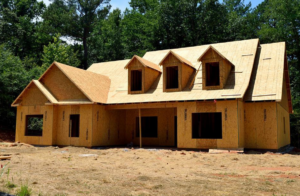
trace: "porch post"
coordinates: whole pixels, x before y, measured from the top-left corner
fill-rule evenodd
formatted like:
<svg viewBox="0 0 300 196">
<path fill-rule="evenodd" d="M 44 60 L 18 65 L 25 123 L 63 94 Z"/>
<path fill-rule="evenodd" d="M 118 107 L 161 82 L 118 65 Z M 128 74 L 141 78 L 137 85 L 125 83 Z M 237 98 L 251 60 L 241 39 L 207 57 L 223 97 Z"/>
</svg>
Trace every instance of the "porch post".
<svg viewBox="0 0 300 196">
<path fill-rule="evenodd" d="M 140 148 L 142 148 L 142 134 L 141 121 L 141 110 L 139 107 L 139 135 L 140 139 L 139 137 L 140 141 Z"/>
</svg>

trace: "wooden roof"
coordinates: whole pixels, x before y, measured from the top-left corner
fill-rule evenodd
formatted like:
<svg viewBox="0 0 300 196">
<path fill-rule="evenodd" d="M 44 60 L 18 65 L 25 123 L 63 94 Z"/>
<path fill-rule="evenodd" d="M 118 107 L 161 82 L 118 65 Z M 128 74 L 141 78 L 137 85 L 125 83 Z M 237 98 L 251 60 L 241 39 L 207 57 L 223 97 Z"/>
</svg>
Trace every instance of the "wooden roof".
<svg viewBox="0 0 300 196">
<path fill-rule="evenodd" d="M 128 69 L 128 68 L 133 60 L 136 59 L 145 67 L 148 67 L 157 71 L 162 72 L 159 66 L 151 62 L 136 55 L 135 54 L 129 62 L 128 62 L 124 68 L 127 69 Z"/>
<path fill-rule="evenodd" d="M 170 50 L 160 62 L 160 63 L 158 64 L 162 66 L 166 58 L 171 54 L 175 56 L 180 62 L 192 67 L 192 68 L 196 69 L 195 68 L 192 63 L 188 60 L 182 57 L 171 50 Z"/>
<path fill-rule="evenodd" d="M 39 80 L 48 72 L 52 66 L 56 66 L 73 82 L 75 86 L 77 86 L 79 90 L 81 90 L 84 95 L 92 102 L 99 103 L 106 103 L 109 90 L 111 81 L 110 80 L 107 76 L 102 75 L 88 71 L 87 71 L 77 68 L 63 64 L 62 63 L 54 62 L 45 73 L 41 76 Z"/>
<path fill-rule="evenodd" d="M 128 72 L 123 69 L 124 67 L 130 60 L 117 61 L 93 64 L 88 70 L 89 71 L 108 76 L 111 80 L 111 85 L 108 97 L 107 104 L 137 103 L 148 102 L 177 101 L 199 100 L 220 99 L 228 99 L 243 98 L 249 84 L 254 62 L 255 56 L 259 43 L 259 39 L 252 39 L 250 40 L 238 41 L 191 47 L 174 49 L 172 51 L 183 58 L 187 60 L 197 69 L 200 65 L 199 58 L 207 51 L 210 46 L 214 47 L 220 53 L 234 66 L 234 70 L 230 74 L 224 89 L 218 90 L 202 90 L 202 75 L 201 66 L 194 84 L 191 89 L 187 88 L 180 92 L 173 92 L 163 93 L 162 75 L 158 81 L 158 85 L 152 88 L 147 92 L 143 94 L 133 94 L 135 95 L 128 94 Z M 171 50 L 161 50 L 157 51 L 147 52 L 143 58 L 155 64 L 159 64 L 170 51 Z"/>
<path fill-rule="evenodd" d="M 285 73 L 286 81 L 289 81 L 289 77 L 288 73 L 283 72 L 288 69 L 285 61 L 286 59 L 285 53 L 286 47 L 285 42 L 279 42 L 281 43 L 262 44 L 260 48 L 257 53 L 255 66 L 253 70 L 249 87 L 245 96 L 245 101 L 263 101 L 270 100 L 281 101 L 283 92 L 283 85 L 286 85 L 287 89 L 290 89 L 290 85 L 289 82 L 283 84 L 284 75 Z M 291 101 L 289 101 L 290 113 L 292 106 Z M 291 100 L 291 95 L 288 91 L 288 99 Z"/>
<path fill-rule="evenodd" d="M 36 86 L 45 96 L 49 101 L 52 105 L 53 104 L 57 103 L 57 101 L 53 95 L 37 80 L 32 80 L 21 93 L 14 101 L 11 106 L 15 107 L 15 106 L 19 105 L 17 103 L 18 101 L 27 90 L 28 89 L 33 85 L 37 85 Z"/>
</svg>

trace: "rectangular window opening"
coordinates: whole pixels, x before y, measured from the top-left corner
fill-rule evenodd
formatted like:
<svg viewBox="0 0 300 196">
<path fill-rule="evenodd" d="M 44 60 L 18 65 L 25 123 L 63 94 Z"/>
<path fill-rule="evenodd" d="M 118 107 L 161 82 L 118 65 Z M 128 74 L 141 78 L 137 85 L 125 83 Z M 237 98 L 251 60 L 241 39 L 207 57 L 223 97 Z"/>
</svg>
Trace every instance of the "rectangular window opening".
<svg viewBox="0 0 300 196">
<path fill-rule="evenodd" d="M 192 116 L 192 138 L 205 139 L 222 139 L 222 113 L 193 113 Z"/>
<path fill-rule="evenodd" d="M 141 121 L 142 137 L 145 138 L 157 138 L 158 136 L 158 121 L 157 117 L 141 117 Z M 136 120 L 136 137 L 139 137 L 139 117 L 137 117 Z"/>
<path fill-rule="evenodd" d="M 25 136 L 42 136 L 43 132 L 43 115 L 26 115 L 26 125 Z"/>
<path fill-rule="evenodd" d="M 79 137 L 79 131 L 80 119 L 80 115 L 70 115 L 70 124 L 69 131 L 70 129 L 69 133 L 69 137 Z"/>
<path fill-rule="evenodd" d="M 142 70 L 132 70 L 131 73 L 131 91 L 142 91 Z"/>
<path fill-rule="evenodd" d="M 167 79 L 167 83 L 166 88 L 169 89 L 177 89 L 179 85 L 178 82 L 178 66 L 173 66 L 175 67 L 167 67 L 166 70 L 167 74 L 166 75 Z"/>
<path fill-rule="evenodd" d="M 220 73 L 219 62 L 215 62 L 213 63 L 207 63 L 205 64 L 206 72 L 206 86 L 219 86 L 220 84 Z"/>
</svg>

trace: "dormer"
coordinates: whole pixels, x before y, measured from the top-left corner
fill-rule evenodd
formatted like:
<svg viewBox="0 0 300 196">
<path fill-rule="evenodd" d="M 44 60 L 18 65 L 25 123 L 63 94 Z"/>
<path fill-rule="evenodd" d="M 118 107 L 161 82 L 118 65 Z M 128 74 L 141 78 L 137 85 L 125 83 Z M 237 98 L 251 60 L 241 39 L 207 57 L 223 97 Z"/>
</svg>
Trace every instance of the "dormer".
<svg viewBox="0 0 300 196">
<path fill-rule="evenodd" d="M 136 55 L 126 64 L 125 69 L 128 69 L 128 94 L 138 94 L 147 92 L 160 75 L 161 74 L 161 70 L 159 66 Z"/>
<path fill-rule="evenodd" d="M 203 90 L 223 89 L 226 84 L 228 76 L 233 68 L 234 67 L 232 63 L 227 59 L 218 51 L 212 46 L 209 46 L 206 51 L 202 54 L 198 60 L 202 62 L 202 84 Z"/>
<path fill-rule="evenodd" d="M 164 58 L 159 64 L 164 67 L 163 68 L 163 92 L 170 92 L 181 91 L 186 87 L 188 82 L 190 78 L 193 74 L 195 70 L 195 68 L 190 61 L 187 60 L 172 51 L 169 51 L 167 55 Z"/>
</svg>

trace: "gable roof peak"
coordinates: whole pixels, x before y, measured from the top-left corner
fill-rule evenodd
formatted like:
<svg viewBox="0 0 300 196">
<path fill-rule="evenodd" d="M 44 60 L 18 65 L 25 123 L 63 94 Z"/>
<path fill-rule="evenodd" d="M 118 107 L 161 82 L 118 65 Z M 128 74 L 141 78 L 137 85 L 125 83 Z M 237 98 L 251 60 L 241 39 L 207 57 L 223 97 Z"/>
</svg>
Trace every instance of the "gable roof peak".
<svg viewBox="0 0 300 196">
<path fill-rule="evenodd" d="M 164 61 L 165 61 L 167 57 L 171 54 L 177 58 L 180 62 L 185 64 L 195 69 L 195 68 L 192 63 L 188 60 L 179 55 L 174 52 L 175 51 L 170 50 L 160 62 L 160 63 L 158 64 L 162 66 Z"/>
<path fill-rule="evenodd" d="M 147 67 L 155 70 L 159 72 L 162 72 L 159 66 L 143 58 L 138 56 L 139 55 L 134 55 L 130 61 L 128 62 L 124 68 L 124 69 L 128 69 L 129 66 L 134 59 L 136 59 L 145 67 Z"/>
<path fill-rule="evenodd" d="M 212 46 L 214 45 L 208 45 L 207 49 L 204 51 L 198 59 L 198 63 L 199 62 L 201 61 L 203 56 L 211 49 L 214 51 L 220 56 L 224 59 L 225 59 L 229 62 L 230 62 L 225 56 L 214 47 Z M 233 66 L 234 66 L 231 62 L 230 64 Z"/>
</svg>

